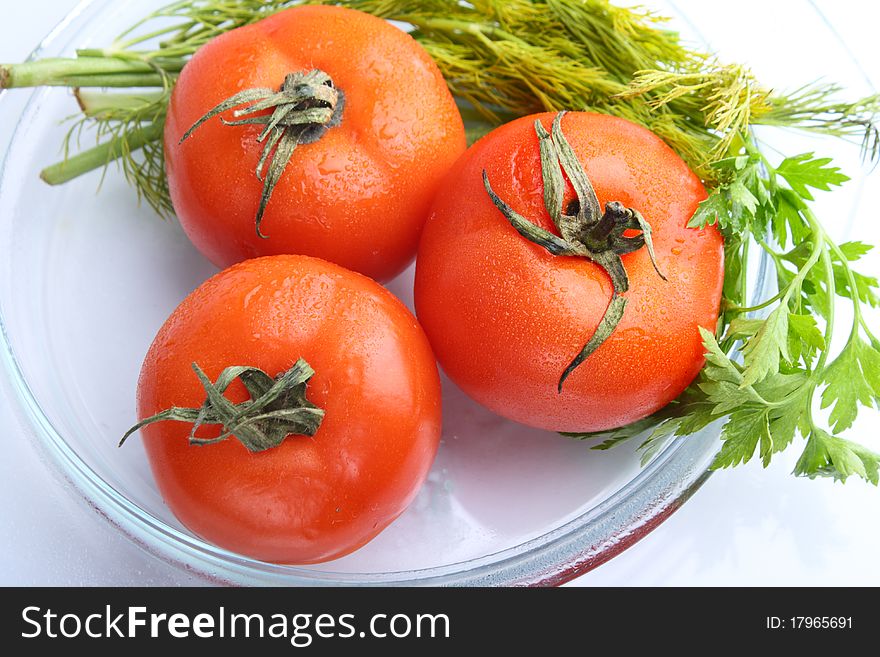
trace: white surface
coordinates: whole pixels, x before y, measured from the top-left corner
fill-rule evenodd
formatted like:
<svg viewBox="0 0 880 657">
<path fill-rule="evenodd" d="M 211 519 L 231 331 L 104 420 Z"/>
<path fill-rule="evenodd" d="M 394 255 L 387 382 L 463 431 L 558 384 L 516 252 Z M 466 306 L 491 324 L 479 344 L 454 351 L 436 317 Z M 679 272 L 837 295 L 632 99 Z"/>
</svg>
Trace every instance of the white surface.
<svg viewBox="0 0 880 657">
<path fill-rule="evenodd" d="M 619 557 L 574 582 L 581 585 L 866 584 L 880 585 L 876 555 L 880 549 L 880 491 L 854 480 L 845 486 L 831 482 L 796 479 L 789 474 L 797 455 L 792 453 L 779 458 L 767 471 L 755 464 L 714 475 L 692 500 L 653 533 Z M 10 403 L 8 386 L 4 384 L 0 398 L 0 424 L 5 445 L 0 471 L 0 584 L 17 585 L 123 585 L 198 584 L 199 580 L 146 554 L 84 505 L 68 495 L 64 483 L 53 476 L 27 438 L 30 430 Z M 20 61 L 75 3 L 70 0 L 44 0 L 35 6 L 6 3 L 0 30 L 0 61 Z M 880 12 L 854 0 L 847 2 L 819 2 L 818 7 L 842 33 L 850 50 L 870 68 L 876 85 L 880 80 L 880 47 L 872 33 Z M 752 11 L 758 19 L 778 22 L 781 30 L 796 30 L 803 2 L 772 3 L 750 1 L 738 3 L 737 13 Z M 822 71 L 821 44 L 808 43 L 802 56 L 791 52 L 779 53 L 783 65 L 794 71 Z M 679 2 L 698 23 L 717 19 L 730 3 L 699 3 L 691 0 Z M 863 412 L 854 432 L 878 449 L 880 422 L 877 413 Z M 729 58 L 748 59 L 750 44 L 733 34 L 728 42 L 714 44 Z M 880 225 L 864 225 L 862 239 L 880 245 Z M 880 273 L 880 258 L 876 254 L 860 268 L 876 276 Z M 12 125 L 0 125 L 0 145 L 6 145 Z M 869 180 L 870 192 L 876 192 L 880 178 L 876 173 Z M 799 84 L 814 77 L 807 72 L 794 78 Z"/>
</svg>

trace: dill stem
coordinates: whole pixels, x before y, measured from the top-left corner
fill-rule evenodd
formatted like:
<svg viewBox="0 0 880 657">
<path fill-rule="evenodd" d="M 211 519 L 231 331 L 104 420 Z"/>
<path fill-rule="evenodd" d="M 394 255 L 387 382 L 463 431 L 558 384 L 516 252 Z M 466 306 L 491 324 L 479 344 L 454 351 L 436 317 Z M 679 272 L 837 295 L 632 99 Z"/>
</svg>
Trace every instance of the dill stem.
<svg viewBox="0 0 880 657">
<path fill-rule="evenodd" d="M 164 91 L 149 91 L 129 93 L 111 93 L 91 91 L 76 89 L 74 95 L 83 114 L 90 117 L 100 117 L 117 110 L 136 110 L 145 106 L 159 102 L 164 96 Z"/>
<path fill-rule="evenodd" d="M 0 64 L 0 88 L 9 88 L 43 86 L 162 86 L 162 76 L 156 66 L 146 62 L 114 57 L 82 57 L 78 58 L 50 58 L 17 64 Z M 169 73 L 177 73 L 183 66 L 183 60 L 163 62 L 163 70 Z"/>
<path fill-rule="evenodd" d="M 72 76 L 61 78 L 45 86 L 56 86 L 76 88 L 85 87 L 100 88 L 129 88 L 138 87 L 143 88 L 164 87 L 168 83 L 169 78 L 160 74 L 110 74 L 106 75 L 94 75 Z"/>
<path fill-rule="evenodd" d="M 457 19 L 441 18 L 431 18 L 402 16 L 398 19 L 413 24 L 421 30 L 432 30 L 440 32 L 456 32 L 469 33 L 476 36 L 497 38 L 524 44 L 524 40 L 493 25 Z"/>
<path fill-rule="evenodd" d="M 192 22 L 187 25 L 173 24 L 141 34 L 137 36 L 124 41 L 117 40 L 114 44 L 114 48 L 121 50 L 130 50 L 135 46 L 147 41 L 165 36 L 167 34 L 177 35 L 184 34 L 188 31 L 188 26 L 194 25 Z M 126 33 L 119 38 L 127 36 Z"/>
<path fill-rule="evenodd" d="M 176 26 L 172 29 L 164 31 L 172 34 L 172 36 L 160 42 L 159 47 L 163 51 L 167 48 L 180 44 L 187 44 L 190 39 L 209 32 L 209 28 L 205 26 L 198 27 L 197 23 L 192 21 L 182 25 Z M 141 36 L 123 43 L 123 47 L 131 47 L 139 44 L 145 40 Z M 165 35 L 161 34 L 153 33 L 153 38 L 157 38 Z"/>
<path fill-rule="evenodd" d="M 148 143 L 162 138 L 163 130 L 163 122 L 150 124 L 127 133 L 125 140 L 111 139 L 43 169 L 40 174 L 41 179 L 51 185 L 62 184 L 90 171 L 104 167 L 110 162 L 126 154 L 139 149 Z"/>
<path fill-rule="evenodd" d="M 472 105 L 459 102 L 457 107 L 462 118 L 465 123 L 486 123 L 486 117 Z M 499 116 L 501 121 L 505 123 L 513 120 L 519 116 L 511 112 L 501 109 L 494 109 L 494 112 Z M 493 124 L 491 127 L 494 128 Z"/>
<path fill-rule="evenodd" d="M 96 87 L 128 88 L 139 87 L 143 88 L 162 87 L 168 82 L 168 78 L 160 74 L 153 73 L 149 74 L 118 74 L 73 76 L 65 77 L 44 84 L 48 86 L 72 87 L 74 88 L 87 87 L 98 88 Z"/>
</svg>

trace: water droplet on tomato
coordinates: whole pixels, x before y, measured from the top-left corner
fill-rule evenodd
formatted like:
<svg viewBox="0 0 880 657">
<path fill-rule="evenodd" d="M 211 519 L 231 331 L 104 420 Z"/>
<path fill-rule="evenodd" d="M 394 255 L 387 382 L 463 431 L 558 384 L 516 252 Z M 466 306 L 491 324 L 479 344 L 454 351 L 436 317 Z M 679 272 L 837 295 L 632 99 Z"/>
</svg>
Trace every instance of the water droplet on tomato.
<svg viewBox="0 0 880 657">
<path fill-rule="evenodd" d="M 345 169 L 345 163 L 341 161 L 341 158 L 335 157 L 328 153 L 325 153 L 317 164 L 317 169 L 322 176 L 338 173 Z"/>
</svg>

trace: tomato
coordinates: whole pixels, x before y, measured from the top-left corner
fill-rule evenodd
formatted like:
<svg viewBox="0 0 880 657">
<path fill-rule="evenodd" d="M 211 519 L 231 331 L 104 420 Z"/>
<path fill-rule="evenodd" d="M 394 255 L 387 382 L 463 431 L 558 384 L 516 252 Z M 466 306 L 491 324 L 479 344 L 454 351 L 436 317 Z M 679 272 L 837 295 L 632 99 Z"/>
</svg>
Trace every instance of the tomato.
<svg viewBox="0 0 880 657">
<path fill-rule="evenodd" d="M 412 500 L 431 466 L 440 439 L 441 411 L 439 376 L 430 347 L 415 318 L 393 295 L 368 278 L 321 260 L 303 256 L 271 256 L 243 262 L 212 277 L 186 298 L 163 325 L 146 355 L 138 383 L 137 410 L 142 420 L 171 407 L 198 409 L 206 399 L 206 391 L 193 371 L 194 362 L 213 383 L 227 366 L 252 366 L 275 378 L 302 357 L 315 371 L 305 390 L 307 401 L 325 412 L 314 436 L 289 435 L 276 446 L 251 452 L 236 436 L 213 444 L 189 444 L 192 422 L 161 421 L 142 427 L 143 442 L 160 492 L 177 518 L 195 533 L 224 548 L 262 560 L 287 563 L 313 563 L 339 557 L 363 545 L 395 519 Z M 251 399 L 241 380 L 234 380 L 224 396 L 237 404 Z M 199 440 L 217 437 L 221 428 L 206 423 L 196 431 Z"/>
<path fill-rule="evenodd" d="M 700 231 L 685 226 L 706 193 L 699 180 L 672 150 L 650 131 L 620 118 L 588 113 L 567 113 L 561 121 L 562 130 L 594 188 L 601 206 L 613 200 L 641 213 L 652 229 L 657 269 L 645 247 L 620 256 L 629 280 L 629 290 L 621 294 L 627 304 L 619 324 L 605 341 L 561 384 L 561 375 L 597 329 L 615 291 L 607 271 L 588 258 L 554 255 L 517 232 L 488 195 L 482 171 L 498 196 L 529 221 L 555 235 L 559 234 L 545 205 L 537 120 L 549 131 L 553 115 L 543 114 L 516 120 L 482 138 L 457 162 L 439 191 L 422 237 L 417 260 L 415 299 L 417 313 L 443 369 L 468 395 L 498 414 L 532 426 L 559 431 L 595 431 L 621 426 L 651 414 L 678 396 L 696 376 L 705 361 L 698 326 L 715 330 L 723 283 L 723 241 L 714 226 Z M 571 179 L 565 172 L 562 207 L 577 211 Z"/>
<path fill-rule="evenodd" d="M 221 269 L 250 257 L 285 253 L 304 254 L 324 258 L 379 280 L 389 280 L 414 258 L 421 230 L 439 181 L 466 146 L 461 116 L 436 64 L 409 34 L 374 16 L 340 7 L 302 6 L 282 11 L 258 22 L 221 35 L 200 48 L 181 72 L 170 101 L 165 126 L 166 170 L 172 202 L 185 232 L 200 252 Z M 262 97 L 280 89 L 289 74 L 302 74 L 322 70 L 330 79 L 319 85 L 341 92 L 327 125 L 315 125 L 291 155 L 267 201 L 258 231 L 255 224 L 265 183 L 254 175 L 264 149 L 277 154 L 269 139 L 257 140 L 272 109 L 236 118 L 231 108 L 199 125 L 184 141 L 179 141 L 196 122 L 219 103 L 246 90 L 263 89 Z M 264 124 L 224 125 L 223 121 L 263 120 Z M 302 108 L 323 106 L 321 100 L 304 100 Z M 269 156 L 260 171 L 264 179 L 273 158 Z M 298 135 L 298 124 L 288 129 Z"/>
</svg>

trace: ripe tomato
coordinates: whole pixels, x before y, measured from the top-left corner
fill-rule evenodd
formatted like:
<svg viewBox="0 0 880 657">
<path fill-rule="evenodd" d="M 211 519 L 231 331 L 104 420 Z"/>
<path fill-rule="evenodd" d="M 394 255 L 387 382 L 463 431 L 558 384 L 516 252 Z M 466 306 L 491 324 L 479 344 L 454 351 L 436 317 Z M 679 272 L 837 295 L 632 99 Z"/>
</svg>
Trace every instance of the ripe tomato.
<svg viewBox="0 0 880 657">
<path fill-rule="evenodd" d="M 315 371 L 305 390 L 308 401 L 325 411 L 315 436 L 289 435 L 275 447 L 253 453 L 234 437 L 214 444 L 189 445 L 192 422 L 161 421 L 141 428 L 145 448 L 160 492 L 179 520 L 197 534 L 224 548 L 266 561 L 310 564 L 342 556 L 369 541 L 404 510 L 427 475 L 439 442 L 441 422 L 440 383 L 430 346 L 412 314 L 390 293 L 370 279 L 321 260 L 303 256 L 274 256 L 245 261 L 214 276 L 188 296 L 163 325 L 147 354 L 138 383 L 138 414 L 142 420 L 171 407 L 198 409 L 207 395 L 192 369 L 195 362 L 213 383 L 227 366 L 256 366 L 273 378 L 303 357 Z M 224 396 L 237 404 L 251 398 L 240 380 L 235 380 Z M 221 427 L 204 424 L 197 432 L 198 438 L 216 438 Z"/>
<path fill-rule="evenodd" d="M 204 256 L 221 268 L 254 256 L 290 253 L 318 256 L 383 281 L 392 278 L 412 260 L 429 206 L 441 178 L 466 146 L 463 123 L 438 67 L 410 35 L 374 16 L 340 7 L 304 6 L 285 10 L 256 23 L 222 34 L 201 48 L 181 72 L 170 101 L 165 126 L 166 169 L 172 201 L 185 233 Z M 254 175 L 264 149 L 272 150 L 272 137 L 256 141 L 272 109 L 237 118 L 263 120 L 264 124 L 224 125 L 236 119 L 231 108 L 203 123 L 181 143 L 181 138 L 199 119 L 224 100 L 249 89 L 277 92 L 290 73 L 304 73 L 318 68 L 333 81 L 323 84 L 342 93 L 327 129 L 317 126 L 293 152 L 265 206 L 258 234 L 255 223 L 265 184 Z M 306 99 L 301 107 L 312 108 L 323 103 Z M 273 158 L 269 156 L 261 170 L 264 177 Z"/>
<path fill-rule="evenodd" d="M 607 340 L 571 373 L 558 393 L 559 377 L 597 328 L 612 296 L 612 283 L 606 270 L 584 257 L 556 256 L 519 234 L 491 200 L 481 176 L 484 170 L 498 196 L 529 221 L 558 235 L 544 202 L 541 158 L 534 120 L 550 130 L 552 113 L 522 118 L 499 128 L 473 145 L 453 168 L 437 196 L 423 234 L 418 254 L 415 288 L 416 311 L 443 369 L 467 394 L 500 415 L 532 426 L 559 431 L 595 431 L 626 425 L 661 408 L 684 390 L 702 368 L 704 351 L 697 326 L 715 330 L 723 282 L 723 243 L 717 229 L 694 230 L 685 226 L 706 193 L 698 179 L 669 147 L 650 131 L 619 118 L 588 113 L 568 113 L 560 123 L 602 206 L 612 200 L 639 211 L 652 227 L 657 266 L 667 280 L 659 277 L 645 248 L 621 256 L 630 281 L 622 320 Z M 572 208 L 573 193 L 569 176 L 564 178 L 563 207 Z"/>
</svg>

